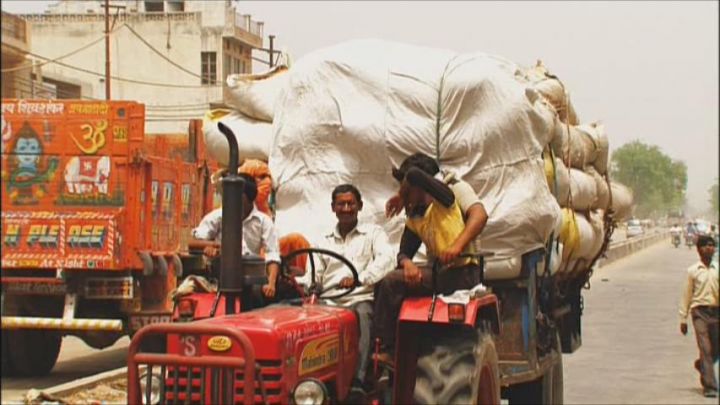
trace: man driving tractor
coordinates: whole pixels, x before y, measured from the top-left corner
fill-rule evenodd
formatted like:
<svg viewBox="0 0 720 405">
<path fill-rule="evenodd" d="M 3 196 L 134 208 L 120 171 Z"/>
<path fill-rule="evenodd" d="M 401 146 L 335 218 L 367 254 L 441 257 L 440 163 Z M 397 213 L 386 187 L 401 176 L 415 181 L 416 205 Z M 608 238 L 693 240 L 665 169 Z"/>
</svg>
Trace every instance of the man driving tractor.
<svg viewBox="0 0 720 405">
<path fill-rule="evenodd" d="M 377 361 L 393 363 L 396 323 L 404 297 L 410 295 L 429 295 L 432 291 L 430 269 L 420 269 L 412 260 L 421 245 L 425 244 L 430 259 L 437 259 L 447 267 L 439 273 L 437 279 L 438 292 L 448 294 L 461 289 L 470 289 L 480 283 L 480 270 L 476 259 L 457 257 L 464 253 L 474 253 L 471 243 L 484 229 L 488 217 L 483 205 L 470 185 L 447 174 L 440 180 L 441 173 L 435 160 L 421 152 L 406 158 L 398 170 L 393 169 L 393 177 L 401 183 L 399 192 L 386 203 L 387 216 L 397 215 L 404 207 L 407 218 L 397 257 L 398 270 L 389 273 L 377 286 L 375 300 L 374 332 L 381 342 L 381 351 L 377 356 Z"/>
<path fill-rule="evenodd" d="M 331 207 L 338 220 L 337 225 L 323 236 L 317 247 L 335 252 L 349 259 L 357 268 L 359 284 L 351 293 L 329 301 L 328 303 L 350 308 L 356 312 L 359 324 L 359 360 L 352 387 L 353 393 L 364 395 L 363 384 L 370 354 L 371 342 L 370 332 L 373 313 L 373 286 L 394 268 L 393 253 L 386 234 L 380 226 L 372 224 L 359 224 L 358 215 L 363 206 L 362 196 L 355 186 L 343 183 L 332 191 Z M 344 264 L 327 256 L 322 256 L 316 268 L 315 282 L 321 285 L 324 292 L 336 292 L 340 289 L 347 289 L 354 286 L 354 278 L 349 276 Z M 313 282 L 311 273 L 308 269 L 303 276 L 297 278 L 299 284 L 308 286 Z"/>
</svg>

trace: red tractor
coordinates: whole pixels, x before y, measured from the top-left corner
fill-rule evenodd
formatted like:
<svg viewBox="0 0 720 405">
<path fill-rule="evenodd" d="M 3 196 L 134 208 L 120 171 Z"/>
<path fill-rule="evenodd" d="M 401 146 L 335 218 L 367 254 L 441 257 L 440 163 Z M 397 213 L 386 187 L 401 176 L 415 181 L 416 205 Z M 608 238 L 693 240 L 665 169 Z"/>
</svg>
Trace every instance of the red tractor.
<svg viewBox="0 0 720 405">
<path fill-rule="evenodd" d="M 471 297 L 467 303 L 447 303 L 436 296 L 405 299 L 399 318 L 394 367 L 373 363 L 374 389 L 362 400 L 350 397 L 350 386 L 358 360 L 358 324 L 356 314 L 348 309 L 322 304 L 328 297 L 318 286 L 311 286 L 308 296 L 286 301 L 289 305 L 252 308 L 251 287 L 265 283 L 263 261 L 236 255 L 236 247 L 241 245 L 242 178 L 235 176 L 238 160 L 236 139 L 224 124 L 219 124 L 230 145 L 229 173 L 223 180 L 223 206 L 236 208 L 223 210 L 220 274 L 217 294 L 198 293 L 180 299 L 175 307 L 179 323 L 147 325 L 134 336 L 128 353 L 128 403 L 250 404 L 255 403 L 281 404 L 373 403 L 469 403 L 500 404 L 501 391 L 513 401 L 561 402 L 562 381 L 558 393 L 549 376 L 559 363 L 559 335 L 552 331 L 552 351 L 537 350 L 538 330 L 526 310 L 537 310 L 536 295 L 527 293 L 536 287 L 534 266 L 542 264 L 542 253 L 530 256 L 522 265 L 533 270 L 521 284 L 498 285 L 514 308 L 525 304 L 522 310 L 509 311 L 507 319 L 500 320 L 498 299 L 495 294 L 486 293 Z M 357 271 L 347 259 L 333 252 L 317 249 L 302 249 L 283 258 L 283 271 L 289 275 L 288 263 L 298 255 L 308 255 L 314 280 L 314 255 L 325 254 L 342 261 L 357 281 Z M 495 342 L 503 324 L 511 325 L 512 343 L 502 344 L 514 358 L 503 368 Z M 144 351 L 148 342 L 159 337 L 165 344 L 161 352 Z"/>
</svg>

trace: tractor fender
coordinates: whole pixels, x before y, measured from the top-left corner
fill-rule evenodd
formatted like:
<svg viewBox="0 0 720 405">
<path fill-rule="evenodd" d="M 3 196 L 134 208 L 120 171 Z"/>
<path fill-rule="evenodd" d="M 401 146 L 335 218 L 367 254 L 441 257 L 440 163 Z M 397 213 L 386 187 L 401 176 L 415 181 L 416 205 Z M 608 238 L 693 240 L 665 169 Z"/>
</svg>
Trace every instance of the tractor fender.
<svg viewBox="0 0 720 405">
<path fill-rule="evenodd" d="M 138 254 L 143 264 L 143 275 L 147 277 L 154 275 L 154 263 L 152 258 L 149 253 L 141 250 Z"/>
<path fill-rule="evenodd" d="M 475 328 L 484 321 L 489 321 L 495 334 L 500 333 L 499 310 L 498 301 L 496 295 L 492 294 L 488 294 L 481 297 L 472 299 L 465 305 L 465 319 L 462 323 L 450 322 L 448 318 L 448 304 L 440 298 L 436 299 L 432 320 L 428 319 L 432 302 L 432 297 L 417 297 L 405 299 L 401 308 L 398 320 L 401 323 L 424 323 L 438 325 L 463 325 L 470 328 Z"/>
</svg>

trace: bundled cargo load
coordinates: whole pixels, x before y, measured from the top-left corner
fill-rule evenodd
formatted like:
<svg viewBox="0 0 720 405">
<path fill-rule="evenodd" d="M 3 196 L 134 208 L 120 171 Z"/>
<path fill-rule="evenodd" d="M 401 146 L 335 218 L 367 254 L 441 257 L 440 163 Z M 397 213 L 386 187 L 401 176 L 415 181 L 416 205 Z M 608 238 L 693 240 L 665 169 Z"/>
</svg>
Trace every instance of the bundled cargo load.
<svg viewBox="0 0 720 405">
<path fill-rule="evenodd" d="M 561 82 L 541 64 L 525 70 L 500 57 L 481 53 L 465 54 L 376 40 L 357 40 L 309 53 L 290 69 L 278 68 L 259 75 L 231 75 L 224 101 L 239 111 L 206 117 L 208 125 L 221 120 L 237 133 L 241 157 L 268 158 L 276 189 L 276 221 L 279 233 L 299 232 L 312 238 L 333 226 L 334 217 L 325 214 L 307 221 L 308 212 L 326 212 L 328 197 L 335 186 L 350 182 L 362 191 L 364 204 L 360 219 L 383 225 L 394 243 L 398 242 L 403 222 L 401 218 L 385 219 L 384 202 L 398 189 L 390 171 L 413 153 L 422 152 L 437 159 L 442 170 L 451 171 L 475 188 L 490 217 L 478 243 L 483 249 L 496 253 L 486 261 L 486 274 L 490 279 L 515 277 L 520 270 L 520 255 L 545 246 L 552 234 L 555 241 L 551 272 L 572 272 L 579 258 L 587 262 L 600 253 L 605 235 L 603 213 L 610 208 L 623 217 L 630 209 L 632 196 L 622 189 L 616 199 L 607 180 L 608 142 L 604 128 L 600 123 L 581 124 Z M 227 142 L 212 124 L 205 129 L 211 154 L 222 163 L 227 159 Z M 567 207 L 572 219 L 561 214 L 560 207 Z"/>
<path fill-rule="evenodd" d="M 524 73 L 534 86 L 555 108 L 561 121 L 573 125 L 577 125 L 579 121 L 573 106 L 570 101 L 569 94 L 564 87 L 561 81 L 547 70 L 542 61 L 538 60 L 535 66 L 524 71 Z"/>
<path fill-rule="evenodd" d="M 288 68 L 283 65 L 279 65 L 266 72 L 259 74 L 233 74 L 228 76 L 226 81 L 227 87 L 224 87 L 224 103 L 237 110 L 244 115 L 252 119 L 267 122 L 273 122 L 275 104 L 288 79 Z"/>
<path fill-rule="evenodd" d="M 560 213 L 558 205 L 546 186 L 541 153 L 550 140 L 556 115 L 552 108 L 529 82 L 518 75 L 519 67 L 499 57 L 483 54 L 463 54 L 380 41 L 369 40 L 350 42 L 309 54 L 295 64 L 290 72 L 288 85 L 277 105 L 274 127 L 274 142 L 269 162 L 277 184 L 277 225 L 281 232 L 297 231 L 307 235 L 326 231 L 335 219 L 328 215 L 307 222 L 307 213 L 327 210 L 328 196 L 336 185 L 350 181 L 363 192 L 365 220 L 400 229 L 402 221 L 387 222 L 384 217 L 384 202 L 398 189 L 390 171 L 412 153 L 421 152 L 437 158 L 442 169 L 454 172 L 474 187 L 489 214 L 489 221 L 480 238 L 481 247 L 496 253 L 488 262 L 488 269 L 506 264 L 526 252 L 543 247 Z"/>
<path fill-rule="evenodd" d="M 218 130 L 217 122 L 221 122 L 233 130 L 238 142 L 240 155 L 245 159 L 257 159 L 267 161 L 273 138 L 272 131 L 272 124 L 250 118 L 238 112 L 224 109 L 215 109 L 207 112 L 203 120 L 203 132 L 209 156 L 222 165 L 226 167 L 229 154 L 227 138 Z"/>
</svg>

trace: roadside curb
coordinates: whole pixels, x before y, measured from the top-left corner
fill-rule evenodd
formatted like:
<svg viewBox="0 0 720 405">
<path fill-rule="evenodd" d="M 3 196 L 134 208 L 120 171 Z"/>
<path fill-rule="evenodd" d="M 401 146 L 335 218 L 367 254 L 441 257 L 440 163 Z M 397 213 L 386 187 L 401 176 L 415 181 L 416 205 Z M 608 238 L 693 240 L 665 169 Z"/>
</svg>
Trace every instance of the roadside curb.
<svg viewBox="0 0 720 405">
<path fill-rule="evenodd" d="M 668 241 L 669 231 L 662 231 L 657 233 L 639 238 L 633 238 L 615 243 L 611 243 L 609 248 L 598 264 L 599 267 L 603 267 L 613 262 L 637 252 L 664 240 Z"/>
</svg>

